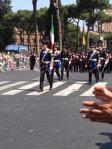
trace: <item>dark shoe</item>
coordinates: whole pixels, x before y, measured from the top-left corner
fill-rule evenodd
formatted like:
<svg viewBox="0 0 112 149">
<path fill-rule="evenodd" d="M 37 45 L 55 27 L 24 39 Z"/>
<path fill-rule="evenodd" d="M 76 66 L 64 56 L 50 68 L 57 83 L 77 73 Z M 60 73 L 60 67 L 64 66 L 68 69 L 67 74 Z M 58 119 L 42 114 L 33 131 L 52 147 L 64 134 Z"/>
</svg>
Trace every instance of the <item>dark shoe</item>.
<svg viewBox="0 0 112 149">
<path fill-rule="evenodd" d="M 104 80 L 104 78 L 102 78 L 102 83 Z"/>
<path fill-rule="evenodd" d="M 92 85 L 92 82 L 89 82 L 88 85 Z"/>
<path fill-rule="evenodd" d="M 100 82 L 98 81 L 100 80 L 96 80 L 96 83 Z"/>
<path fill-rule="evenodd" d="M 43 89 L 39 89 L 38 92 L 43 92 Z"/>
<path fill-rule="evenodd" d="M 52 87 L 50 87 L 49 90 L 52 90 Z"/>
<path fill-rule="evenodd" d="M 59 81 L 61 81 L 61 78 L 58 78 Z"/>
</svg>

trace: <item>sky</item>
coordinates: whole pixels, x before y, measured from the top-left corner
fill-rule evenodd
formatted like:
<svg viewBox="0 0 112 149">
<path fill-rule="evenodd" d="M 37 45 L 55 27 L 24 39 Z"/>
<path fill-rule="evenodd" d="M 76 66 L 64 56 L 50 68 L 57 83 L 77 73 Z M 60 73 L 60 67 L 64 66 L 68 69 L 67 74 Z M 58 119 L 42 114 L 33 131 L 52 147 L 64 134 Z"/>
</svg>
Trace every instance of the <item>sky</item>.
<svg viewBox="0 0 112 149">
<path fill-rule="evenodd" d="M 12 10 L 16 12 L 16 11 L 22 9 L 20 10 L 24 9 L 23 10 L 25 9 L 32 10 L 32 0 L 24 0 L 24 3 L 23 0 L 12 0 L 12 8 L 13 6 Z M 37 9 L 38 9 L 42 7 L 48 7 L 49 5 L 49 0 L 38 0 L 37 5 Z M 61 0 L 61 1 L 63 5 L 75 3 L 75 0 Z M 111 5 L 112 4 L 112 0 L 110 0 Z"/>
<path fill-rule="evenodd" d="M 26 9 L 31 10 L 32 10 L 32 0 L 24 0 L 24 3 L 23 0 L 12 0 L 12 5 L 11 3 L 12 7 L 12 10 L 16 12 L 16 11 L 21 9 L 22 10 Z M 38 9 L 42 7 L 48 7 L 49 5 L 49 0 L 38 0 L 37 3 L 37 9 Z M 75 3 L 75 0 L 61 0 L 61 1 L 63 5 Z"/>
<path fill-rule="evenodd" d="M 32 4 L 32 0 L 24 0 L 24 3 L 23 0 L 12 0 L 12 5 L 11 3 L 12 7 L 12 9 L 15 13 L 17 10 L 32 10 L 33 9 Z M 37 9 L 44 7 L 49 7 L 49 0 L 37 0 Z M 61 0 L 62 5 L 71 4 L 75 3 L 76 0 Z M 82 22 L 80 22 L 80 26 L 82 27 Z M 110 4 L 112 4 L 112 0 L 110 0 Z"/>
<path fill-rule="evenodd" d="M 25 0 L 25 2 L 22 1 L 24 0 L 12 0 L 12 5 L 11 3 L 12 7 L 12 10 L 16 12 L 16 11 L 22 9 L 20 10 L 24 9 L 23 10 L 25 9 L 32 10 L 32 0 Z M 37 3 L 37 9 L 41 8 L 42 7 L 49 7 L 49 0 L 38 0 Z M 61 1 L 63 5 L 75 3 L 76 0 L 61 0 Z M 112 0 L 110 0 L 111 5 L 112 4 Z"/>
</svg>

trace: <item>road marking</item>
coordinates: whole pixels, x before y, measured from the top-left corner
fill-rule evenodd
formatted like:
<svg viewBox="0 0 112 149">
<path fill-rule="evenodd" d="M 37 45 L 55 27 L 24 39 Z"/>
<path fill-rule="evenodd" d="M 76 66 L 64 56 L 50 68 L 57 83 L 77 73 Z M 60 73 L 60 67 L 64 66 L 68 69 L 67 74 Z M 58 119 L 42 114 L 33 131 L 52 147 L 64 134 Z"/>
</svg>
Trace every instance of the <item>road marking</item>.
<svg viewBox="0 0 112 149">
<path fill-rule="evenodd" d="M 38 91 L 34 92 L 28 94 L 26 95 L 31 95 L 36 96 L 41 95 L 49 91 L 49 85 L 45 87 L 44 86 L 44 91 L 42 92 L 36 92 Z M 64 82 L 57 82 L 53 83 L 53 89 L 54 89 L 64 84 L 66 82 L 62 81 Z"/>
<path fill-rule="evenodd" d="M 92 92 L 93 92 L 94 87 L 96 84 L 95 85 L 93 85 L 90 89 L 86 91 L 82 94 L 79 96 L 94 96 Z M 97 84 L 102 85 L 107 85 L 108 82 L 98 82 Z"/>
<path fill-rule="evenodd" d="M 79 90 L 85 83 L 88 83 L 86 82 L 75 82 L 75 83 L 71 85 L 65 89 L 60 91 L 60 92 L 55 93 L 53 96 L 67 96 L 74 92 L 75 90 L 75 92 Z"/>
<path fill-rule="evenodd" d="M 15 86 L 23 84 L 27 82 L 28 81 L 21 81 L 14 83 L 10 84 L 0 87 L 0 91 L 11 88 L 11 87 L 15 87 Z"/>
<path fill-rule="evenodd" d="M 11 82 L 9 81 L 2 81 L 1 80 L 0 85 Z"/>
<path fill-rule="evenodd" d="M 8 92 L 3 93 L 2 95 L 14 95 L 20 93 L 24 91 L 32 88 L 37 86 L 38 84 L 39 86 L 39 82 L 34 82 L 36 83 L 32 83 L 19 88 L 18 89 L 12 90 Z"/>
</svg>

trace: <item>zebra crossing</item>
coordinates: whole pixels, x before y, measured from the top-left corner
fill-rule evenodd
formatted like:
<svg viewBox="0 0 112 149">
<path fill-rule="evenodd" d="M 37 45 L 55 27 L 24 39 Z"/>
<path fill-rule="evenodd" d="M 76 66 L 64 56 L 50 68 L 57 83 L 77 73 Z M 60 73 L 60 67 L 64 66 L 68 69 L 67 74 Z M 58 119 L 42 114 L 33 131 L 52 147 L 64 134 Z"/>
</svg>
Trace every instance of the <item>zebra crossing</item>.
<svg viewBox="0 0 112 149">
<path fill-rule="evenodd" d="M 0 95 L 3 96 L 9 96 L 18 95 L 22 93 L 27 96 L 37 96 L 46 95 L 46 93 L 54 97 L 66 97 L 72 94 L 75 96 L 76 92 L 81 92 L 79 96 L 83 97 L 84 96 L 93 96 L 92 92 L 94 87 L 94 85 L 90 86 L 86 84 L 88 83 L 84 81 L 77 81 L 73 82 L 63 81 L 54 82 L 53 87 L 53 88 L 50 92 L 49 90 L 49 86 L 47 82 L 46 84 L 45 82 L 44 87 L 45 85 L 44 90 L 43 92 L 39 92 L 37 91 L 39 87 L 39 83 L 38 81 L 34 82 L 28 81 L 19 81 L 15 82 L 11 81 L 1 81 L 0 84 Z M 100 82 L 97 84 L 106 85 L 110 82 Z"/>
</svg>

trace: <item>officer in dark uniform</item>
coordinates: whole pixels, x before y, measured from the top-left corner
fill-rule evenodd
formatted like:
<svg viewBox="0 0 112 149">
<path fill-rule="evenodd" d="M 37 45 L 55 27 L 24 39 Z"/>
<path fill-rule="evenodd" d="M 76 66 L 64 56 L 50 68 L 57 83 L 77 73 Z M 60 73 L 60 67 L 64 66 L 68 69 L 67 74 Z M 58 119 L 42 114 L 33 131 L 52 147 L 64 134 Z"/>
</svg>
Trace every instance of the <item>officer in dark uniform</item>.
<svg viewBox="0 0 112 149">
<path fill-rule="evenodd" d="M 99 49 L 100 63 L 100 70 L 102 82 L 104 79 L 104 75 L 106 71 L 106 53 L 102 47 L 102 45 L 103 44 L 99 43 L 99 48 L 97 49 Z"/>
<path fill-rule="evenodd" d="M 49 43 L 45 41 L 44 43 L 43 41 L 43 49 L 41 49 L 40 54 L 40 90 L 38 90 L 42 92 L 43 90 L 43 85 L 45 74 L 46 74 L 50 87 L 49 89 L 51 90 L 52 88 L 52 84 L 53 86 L 52 81 L 50 74 L 50 70 L 52 57 L 51 55 L 52 53 L 50 49 L 49 50 L 48 45 Z"/>
<path fill-rule="evenodd" d="M 96 81 L 97 83 L 99 80 L 99 70 L 98 66 L 99 62 L 99 54 L 96 50 L 95 48 L 96 48 L 94 44 L 91 44 L 91 49 L 88 53 L 88 58 L 87 56 L 88 60 L 88 64 L 89 76 L 89 84 L 92 84 L 92 74 L 94 74 Z"/>
<path fill-rule="evenodd" d="M 33 70 L 35 65 L 36 59 L 36 58 L 35 54 L 31 52 L 30 59 L 30 70 Z"/>
<path fill-rule="evenodd" d="M 64 68 L 66 72 L 66 76 L 68 80 L 69 78 L 69 67 L 70 57 L 71 59 L 70 53 L 66 47 L 65 46 L 61 52 L 61 80 L 63 80 L 64 74 Z"/>
<path fill-rule="evenodd" d="M 53 67 L 51 75 L 52 80 L 53 82 L 54 74 L 55 71 L 57 75 L 60 82 L 61 78 L 60 71 L 59 70 L 61 66 L 61 53 L 56 45 L 55 47 L 54 47 L 53 60 Z"/>
</svg>

